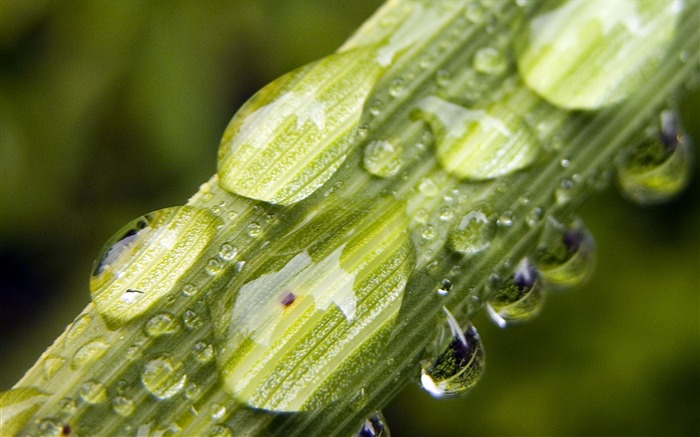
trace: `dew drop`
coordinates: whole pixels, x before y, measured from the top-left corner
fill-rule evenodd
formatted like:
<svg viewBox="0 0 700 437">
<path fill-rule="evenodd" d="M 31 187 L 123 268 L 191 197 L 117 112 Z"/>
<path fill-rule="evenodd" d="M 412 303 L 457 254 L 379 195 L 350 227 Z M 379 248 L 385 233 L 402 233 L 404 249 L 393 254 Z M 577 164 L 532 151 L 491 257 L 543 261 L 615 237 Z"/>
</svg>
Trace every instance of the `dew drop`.
<svg viewBox="0 0 700 437">
<path fill-rule="evenodd" d="M 102 402 L 106 400 L 106 390 L 103 384 L 95 380 L 91 380 L 86 382 L 81 385 L 79 393 L 81 398 L 86 402 L 92 404 L 97 404 Z"/>
<path fill-rule="evenodd" d="M 186 310 L 183 315 L 183 322 L 186 327 L 191 330 L 197 329 L 202 326 L 203 322 L 197 313 L 192 310 Z"/>
<path fill-rule="evenodd" d="M 377 411 L 364 421 L 359 430 L 355 433 L 354 437 L 390 437 L 390 432 L 386 420 L 381 412 Z"/>
<path fill-rule="evenodd" d="M 208 435 L 208 437 L 232 437 L 233 435 L 232 431 L 231 430 L 228 426 L 222 424 L 218 424 L 212 428 Z"/>
<path fill-rule="evenodd" d="M 151 337 L 156 337 L 175 333 L 180 328 L 178 323 L 172 314 L 164 312 L 156 315 L 147 321 L 144 327 L 144 330 L 147 335 Z"/>
<path fill-rule="evenodd" d="M 473 2 L 475 3 L 468 3 L 465 12 L 465 17 L 471 22 L 475 24 L 481 24 L 485 22 L 487 14 L 483 7 L 479 3 Z"/>
<path fill-rule="evenodd" d="M 121 416 L 126 417 L 132 414 L 135 409 L 135 403 L 130 399 L 124 396 L 115 396 L 112 401 L 112 407 L 115 412 Z"/>
<path fill-rule="evenodd" d="M 259 237 L 262 233 L 262 229 L 260 225 L 256 223 L 250 223 L 247 228 L 247 232 L 248 234 L 251 238 L 255 238 Z"/>
<path fill-rule="evenodd" d="M 448 279 L 443 279 L 440 286 L 437 291 L 439 295 L 443 296 L 447 295 L 452 288 L 453 286 L 452 282 Z"/>
<path fill-rule="evenodd" d="M 67 336 L 68 341 L 72 341 L 76 338 L 80 336 L 85 331 L 92 321 L 92 317 L 88 314 L 82 314 L 76 318 L 72 324 Z"/>
<path fill-rule="evenodd" d="M 377 99 L 375 99 L 370 102 L 370 104 L 368 108 L 369 113 L 373 116 L 376 117 L 380 114 L 384 106 L 382 101 Z"/>
<path fill-rule="evenodd" d="M 507 60 L 503 53 L 495 48 L 491 47 L 485 47 L 478 50 L 475 55 L 473 61 L 473 67 L 478 72 L 486 74 L 499 74 L 505 72 L 507 65 Z"/>
<path fill-rule="evenodd" d="M 218 258 L 209 259 L 205 268 L 206 272 L 211 276 L 216 276 L 220 274 L 224 269 L 224 265 L 222 261 Z"/>
<path fill-rule="evenodd" d="M 236 256 L 238 252 L 236 248 L 230 244 L 226 243 L 221 246 L 219 253 L 219 257 L 223 260 L 226 261 L 230 261 L 234 259 Z"/>
<path fill-rule="evenodd" d="M 421 234 L 422 238 L 426 240 L 430 240 L 434 239 L 436 235 L 436 231 L 434 226 L 430 224 L 427 224 L 422 227 Z"/>
<path fill-rule="evenodd" d="M 512 226 L 513 224 L 514 218 L 514 214 L 511 210 L 507 210 L 503 212 L 502 212 L 497 221 L 497 223 L 499 226 L 507 228 Z"/>
<path fill-rule="evenodd" d="M 43 371 L 44 369 L 44 378 L 49 379 L 66 364 L 66 359 L 62 357 L 54 355 L 48 355 L 44 360 Z"/>
<path fill-rule="evenodd" d="M 189 382 L 185 388 L 185 395 L 187 399 L 192 400 L 196 400 L 202 392 L 202 391 L 201 387 L 196 384 L 197 383 Z"/>
<path fill-rule="evenodd" d="M 76 369 L 84 366 L 97 360 L 104 355 L 109 347 L 108 343 L 106 341 L 105 337 L 98 337 L 85 344 L 76 351 L 71 361 L 71 368 L 75 370 Z"/>
<path fill-rule="evenodd" d="M 452 208 L 446 205 L 440 208 L 439 212 L 439 216 L 440 220 L 445 221 L 450 221 L 454 216 L 454 212 Z"/>
<path fill-rule="evenodd" d="M 363 162 L 365 169 L 376 176 L 385 177 L 390 177 L 396 175 L 401 168 L 401 160 L 399 156 L 401 150 L 394 147 L 390 141 L 378 140 L 367 144 L 364 151 Z"/>
<path fill-rule="evenodd" d="M 226 416 L 227 410 L 226 406 L 218 404 L 214 404 L 211 408 L 211 419 L 215 421 L 219 421 L 221 420 Z"/>
<path fill-rule="evenodd" d="M 540 207 L 533 207 L 527 214 L 525 219 L 528 226 L 533 227 L 537 225 L 541 220 L 545 211 Z"/>
<path fill-rule="evenodd" d="M 429 365 L 423 366 L 421 373 L 421 384 L 424 390 L 436 398 L 442 398 L 462 396 L 469 392 L 479 380 L 484 368 L 484 352 L 477 329 L 471 323 L 464 332 L 450 312 L 444 307 L 451 334 L 450 342 Z"/>
<path fill-rule="evenodd" d="M 196 295 L 199 291 L 199 290 L 195 285 L 191 284 L 185 284 L 182 289 L 182 295 L 186 297 L 190 297 Z"/>
<path fill-rule="evenodd" d="M 173 397 L 183 389 L 187 380 L 187 376 L 181 363 L 173 363 L 170 357 L 164 355 L 150 361 L 145 364 L 141 377 L 142 382 L 145 388 L 156 397 L 160 399 L 167 399 Z"/>
<path fill-rule="evenodd" d="M 544 293 L 538 270 L 529 259 L 525 258 L 517 265 L 512 276 L 504 281 L 502 285 L 496 287 L 487 301 L 486 307 L 490 317 L 501 329 L 511 323 L 528 320 L 537 315 L 541 309 L 543 303 Z"/>
<path fill-rule="evenodd" d="M 488 218 L 485 212 L 479 209 L 475 209 L 464 216 L 450 233 L 449 245 L 452 249 L 467 256 L 474 255 L 483 251 L 489 247 L 496 232 L 496 228 L 494 222 Z"/>
<path fill-rule="evenodd" d="M 183 274 L 194 264 L 202 251 L 217 232 L 216 225 L 221 222 L 207 210 L 188 206 L 163 209 L 146 215 L 131 222 L 114 236 L 104 247 L 97 259 L 90 282 L 91 296 L 98 312 L 111 327 L 117 327 L 148 310 L 156 301 L 168 294 Z"/>
<path fill-rule="evenodd" d="M 400 78 L 395 78 L 391 83 L 388 90 L 390 95 L 393 97 L 399 97 L 403 95 L 406 91 L 405 86 L 405 81 Z"/>
<path fill-rule="evenodd" d="M 551 218 L 546 224 L 536 250 L 534 258 L 541 275 L 547 283 L 559 287 L 571 287 L 579 284 L 589 277 L 594 267 L 595 253 L 595 243 L 591 234 L 587 231 L 582 222 L 578 220 L 567 226 Z"/>
<path fill-rule="evenodd" d="M 693 157 L 691 142 L 688 136 L 682 132 L 678 114 L 672 111 L 662 111 L 660 119 L 660 125 L 653 136 L 644 141 L 637 147 L 625 153 L 617 163 L 617 171 L 618 181 L 623 194 L 628 198 L 641 205 L 652 205 L 662 203 L 677 196 L 685 187 L 690 179 Z"/>
<path fill-rule="evenodd" d="M 37 425 L 37 432 L 40 437 L 58 437 L 63 435 L 63 424 L 58 420 L 54 418 L 46 418 L 39 421 Z"/>
<path fill-rule="evenodd" d="M 197 361 L 204 363 L 210 362 L 214 356 L 214 349 L 212 345 L 204 342 L 199 342 L 194 345 L 193 351 L 193 355 Z"/>
</svg>

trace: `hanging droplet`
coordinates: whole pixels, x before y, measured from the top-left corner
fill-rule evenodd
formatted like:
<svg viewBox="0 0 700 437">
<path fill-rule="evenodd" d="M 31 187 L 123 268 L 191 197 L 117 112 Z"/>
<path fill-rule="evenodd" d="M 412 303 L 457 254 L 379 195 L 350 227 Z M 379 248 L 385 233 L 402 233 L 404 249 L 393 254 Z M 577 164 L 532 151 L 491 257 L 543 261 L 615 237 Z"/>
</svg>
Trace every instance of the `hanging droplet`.
<svg viewBox="0 0 700 437">
<path fill-rule="evenodd" d="M 424 366 L 421 372 L 421 386 L 435 398 L 455 397 L 465 395 L 478 381 L 484 369 L 484 351 L 476 328 L 470 324 L 464 332 L 450 312 L 444 307 L 451 336 L 449 343 L 428 366 Z"/>
<path fill-rule="evenodd" d="M 76 369 L 86 365 L 95 361 L 104 355 L 109 347 L 108 343 L 106 341 L 105 337 L 98 337 L 88 342 L 78 349 L 71 360 L 71 368 L 75 370 Z"/>
<path fill-rule="evenodd" d="M 528 320 L 538 314 L 543 304 L 544 293 L 537 268 L 525 257 L 517 266 L 511 278 L 505 280 L 502 285 L 495 287 L 487 302 L 486 306 L 489 316 L 501 329 L 511 323 Z"/>
<path fill-rule="evenodd" d="M 520 87 L 511 93 L 486 106 L 470 109 L 447 101 L 435 96 L 429 96 L 419 101 L 414 115 L 427 122 L 436 139 L 436 152 L 439 162 L 446 171 L 462 179 L 477 181 L 491 179 L 526 168 L 534 161 L 540 150 L 539 142 L 520 116 L 517 109 L 510 109 L 511 99 L 516 106 L 521 98 L 520 93 L 531 95 Z"/>
<path fill-rule="evenodd" d="M 483 251 L 489 247 L 496 232 L 496 227 L 494 221 L 488 217 L 486 213 L 480 209 L 474 209 L 462 217 L 453 230 L 449 233 L 449 244 L 452 249 L 467 256 L 474 255 Z"/>
<path fill-rule="evenodd" d="M 589 276 L 594 266 L 595 244 L 593 237 L 586 229 L 581 221 L 577 220 L 567 226 L 550 217 L 545 226 L 536 250 L 534 258 L 542 278 L 549 284 L 560 287 L 571 287 L 579 284 Z"/>
<path fill-rule="evenodd" d="M 91 296 L 98 312 L 111 327 L 117 327 L 145 312 L 159 299 L 171 291 L 181 277 L 198 259 L 200 254 L 217 232 L 217 225 L 222 222 L 213 216 L 208 210 L 187 206 L 163 209 L 146 215 L 133 221 L 121 230 L 106 244 L 96 262 L 90 282 Z"/>
<path fill-rule="evenodd" d="M 366 170 L 377 176 L 384 177 L 390 177 L 396 175 L 401 168 L 402 163 L 400 157 L 401 153 L 401 149 L 394 146 L 391 142 L 383 140 L 370 141 L 365 148 L 363 159 L 363 163 Z"/>
<path fill-rule="evenodd" d="M 643 205 L 650 205 L 664 202 L 678 195 L 685 187 L 690 179 L 693 158 L 691 142 L 688 136 L 683 133 L 677 113 L 670 111 L 662 111 L 660 126 L 650 138 L 643 142 L 636 148 L 621 156 L 617 163 L 617 175 L 623 194 L 633 201 Z"/>
<path fill-rule="evenodd" d="M 174 363 L 169 356 L 162 356 L 146 363 L 141 376 L 142 383 L 147 390 L 156 397 L 160 399 L 167 399 L 173 397 L 183 389 L 187 380 L 187 376 L 184 370 L 182 363 Z"/>
<path fill-rule="evenodd" d="M 386 420 L 381 412 L 377 411 L 364 421 L 360 429 L 356 432 L 354 437 L 390 437 L 390 432 Z"/>
</svg>

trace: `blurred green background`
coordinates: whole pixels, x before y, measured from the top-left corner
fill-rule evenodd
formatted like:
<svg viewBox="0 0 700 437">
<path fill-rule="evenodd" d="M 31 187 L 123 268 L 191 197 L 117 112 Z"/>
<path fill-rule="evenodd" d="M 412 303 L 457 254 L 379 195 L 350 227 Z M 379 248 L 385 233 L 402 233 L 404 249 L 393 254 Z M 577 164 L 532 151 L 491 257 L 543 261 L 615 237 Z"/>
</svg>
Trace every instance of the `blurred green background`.
<svg viewBox="0 0 700 437">
<path fill-rule="evenodd" d="M 87 282 L 93 259 L 105 240 L 130 219 L 152 210 L 183 203 L 214 171 L 219 138 L 232 114 L 252 93 L 281 74 L 334 51 L 382 2 L 329 0 L 265 1 L 88 1 L 0 0 L 0 251 L 2 299 L 0 303 L 0 389 L 8 389 L 89 301 Z M 394 436 L 543 435 L 698 435 L 700 431 L 700 185 L 696 177 L 687 191 L 672 203 L 646 209 L 624 202 L 613 187 L 591 200 L 580 214 L 598 241 L 598 265 L 594 277 L 583 287 L 550 297 L 541 315 L 529 323 L 500 331 L 482 315 L 476 321 L 487 351 L 487 369 L 482 381 L 466 399 L 436 402 L 416 386 L 407 387 L 385 411 Z M 700 140 L 700 93 L 696 92 L 685 104 L 685 123 L 692 136 Z"/>
</svg>

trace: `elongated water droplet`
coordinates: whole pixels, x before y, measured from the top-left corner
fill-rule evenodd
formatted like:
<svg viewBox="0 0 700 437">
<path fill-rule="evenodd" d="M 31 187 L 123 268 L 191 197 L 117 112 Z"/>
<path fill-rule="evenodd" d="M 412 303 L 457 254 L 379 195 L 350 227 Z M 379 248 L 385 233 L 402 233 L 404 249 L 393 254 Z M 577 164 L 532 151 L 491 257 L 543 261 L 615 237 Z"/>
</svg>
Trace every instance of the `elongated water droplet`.
<svg viewBox="0 0 700 437">
<path fill-rule="evenodd" d="M 594 267 L 595 243 L 593 237 L 586 229 L 581 221 L 577 220 L 568 225 L 564 225 L 551 217 L 546 224 L 536 250 L 534 258 L 541 276 L 549 284 L 560 287 L 571 287 L 579 284 L 589 276 Z"/>
<path fill-rule="evenodd" d="M 290 204 L 307 197 L 331 177 L 343 162 L 351 149 L 366 99 L 384 68 L 377 63 L 372 48 L 362 48 L 334 54 L 283 76 L 265 87 L 249 100 L 235 115 L 224 132 L 218 155 L 219 184 L 226 190 L 248 197 L 273 203 Z"/>
<path fill-rule="evenodd" d="M 109 347 L 109 346 L 104 337 L 99 337 L 90 341 L 78 349 L 74 355 L 71 362 L 71 368 L 74 369 L 84 366 L 95 361 L 104 355 Z"/>
<path fill-rule="evenodd" d="M 146 215 L 133 221 L 121 230 L 106 244 L 96 262 L 90 282 L 92 298 L 98 312 L 111 327 L 117 327 L 143 313 L 162 297 L 171 291 L 181 277 L 199 257 L 201 252 L 217 232 L 217 227 L 221 222 L 207 210 L 188 206 L 163 209 Z"/>
<path fill-rule="evenodd" d="M 454 397 L 465 395 L 478 381 L 484 369 L 484 351 L 476 328 L 470 324 L 464 331 L 450 312 L 444 307 L 451 336 L 448 344 L 429 365 L 424 366 L 421 372 L 421 385 L 428 393 L 437 398 Z"/>
<path fill-rule="evenodd" d="M 652 136 L 637 147 L 622 155 L 617 164 L 617 172 L 619 184 L 625 196 L 637 203 L 644 205 L 658 204 L 673 198 L 681 192 L 690 179 L 693 158 L 691 142 L 688 136 L 683 133 L 677 114 L 671 111 L 664 111 L 661 115 L 660 127 L 654 130 Z"/>
<path fill-rule="evenodd" d="M 496 227 L 494 221 L 488 217 L 486 212 L 481 209 L 474 209 L 462 217 L 455 227 L 450 233 L 449 245 L 454 250 L 465 255 L 470 256 L 481 252 L 489 247 L 496 232 Z"/>
<path fill-rule="evenodd" d="M 534 18 L 530 23 L 529 35 L 523 48 L 519 50 L 517 59 L 520 72 L 526 83 L 539 94 L 553 104 L 569 109 L 594 109 L 620 101 L 639 87 L 650 75 L 663 59 L 669 44 L 673 38 L 679 17 L 683 9 L 683 2 L 677 0 L 669 1 L 619 0 L 599 2 L 568 1 L 553 9 Z"/>
<path fill-rule="evenodd" d="M 373 414 L 363 422 L 359 430 L 355 433 L 354 437 L 390 437 L 390 432 L 386 420 L 381 412 L 379 411 Z"/>
<path fill-rule="evenodd" d="M 488 300 L 486 306 L 489 315 L 494 322 L 502 328 L 511 323 L 528 320 L 538 314 L 543 304 L 544 292 L 538 271 L 529 259 L 525 258 L 518 264 L 512 277 L 508 279 L 494 290 Z"/>
<path fill-rule="evenodd" d="M 532 163 L 540 150 L 539 142 L 519 115 L 517 110 L 509 107 L 510 94 L 487 106 L 469 109 L 434 96 L 426 97 L 418 102 L 416 116 L 425 120 L 429 125 L 436 139 L 437 156 L 440 163 L 448 172 L 460 178 L 470 180 L 482 180 L 491 179 L 523 169 Z"/>
<path fill-rule="evenodd" d="M 183 389 L 187 380 L 187 376 L 184 370 L 182 363 L 174 363 L 170 357 L 166 356 L 162 356 L 146 363 L 141 376 L 142 383 L 151 394 L 160 399 L 167 399 L 173 397 Z"/>
</svg>

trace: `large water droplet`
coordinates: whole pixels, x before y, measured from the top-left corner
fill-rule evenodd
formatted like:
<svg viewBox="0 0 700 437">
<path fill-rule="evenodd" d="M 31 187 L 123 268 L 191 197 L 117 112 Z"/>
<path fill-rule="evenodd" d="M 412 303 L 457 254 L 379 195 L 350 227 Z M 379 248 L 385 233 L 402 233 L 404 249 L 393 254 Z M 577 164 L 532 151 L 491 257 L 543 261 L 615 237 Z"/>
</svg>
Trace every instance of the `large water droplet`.
<svg viewBox="0 0 700 437">
<path fill-rule="evenodd" d="M 664 111 L 661 115 L 660 127 L 654 130 L 652 136 L 637 147 L 622 155 L 617 163 L 617 170 L 618 180 L 623 193 L 632 200 L 643 205 L 657 204 L 668 200 L 679 194 L 687 184 L 690 178 L 693 157 L 690 139 L 681 129 L 678 115 L 671 111 Z"/>
<path fill-rule="evenodd" d="M 481 252 L 489 247 L 496 232 L 496 227 L 494 221 L 487 216 L 487 213 L 480 209 L 475 209 L 464 215 L 451 232 L 450 235 L 449 245 L 454 250 L 465 255 L 470 256 Z"/>
<path fill-rule="evenodd" d="M 358 431 L 355 433 L 354 437 L 390 437 L 390 432 L 386 420 L 380 411 L 378 411 L 365 420 Z"/>
<path fill-rule="evenodd" d="M 568 225 L 564 225 L 551 217 L 546 224 L 537 247 L 534 258 L 541 275 L 548 284 L 561 287 L 569 287 L 579 284 L 589 276 L 594 266 L 595 244 L 593 237 L 586 229 L 580 219 Z"/>
<path fill-rule="evenodd" d="M 495 288 L 488 300 L 486 306 L 489 315 L 496 324 L 503 328 L 510 323 L 528 320 L 538 314 L 543 304 L 544 292 L 537 269 L 526 257 L 518 264 L 512 277 L 505 280 L 503 284 Z"/>
<path fill-rule="evenodd" d="M 504 96 L 488 106 L 469 109 L 434 96 L 429 96 L 419 101 L 415 115 L 428 123 L 436 139 L 437 157 L 441 164 L 447 171 L 460 178 L 471 180 L 485 180 L 508 174 L 527 167 L 533 162 L 540 149 L 539 142 L 519 115 L 517 110 L 509 107 L 510 96 Z"/>
<path fill-rule="evenodd" d="M 105 354 L 109 346 L 104 337 L 98 337 L 85 344 L 77 350 L 72 359 L 71 364 L 71 369 L 76 369 L 90 363 L 94 362 Z"/>
<path fill-rule="evenodd" d="M 421 373 L 421 386 L 434 397 L 440 398 L 460 396 L 466 394 L 478 381 L 484 369 L 484 351 L 476 328 L 470 324 L 464 332 L 451 313 L 446 309 L 447 320 L 451 335 L 449 343 L 428 366 L 424 366 Z"/>
<path fill-rule="evenodd" d="M 170 357 L 166 356 L 162 356 L 146 363 L 141 376 L 142 383 L 147 390 L 159 399 L 167 399 L 173 397 L 183 389 L 187 380 L 187 376 L 184 370 L 182 363 L 174 363 Z"/>
<path fill-rule="evenodd" d="M 194 263 L 217 231 L 217 227 L 221 222 L 207 210 L 188 206 L 163 209 L 146 215 L 133 221 L 121 230 L 106 244 L 96 262 L 90 282 L 92 298 L 97 310 L 110 326 L 116 327 L 143 313 L 159 299 L 171 291 L 181 277 Z"/>
<path fill-rule="evenodd" d="M 365 169 L 376 176 L 385 177 L 390 177 L 396 175 L 401 168 L 401 149 L 394 146 L 391 142 L 383 140 L 376 140 L 368 143 L 364 152 L 363 162 Z"/>
</svg>

